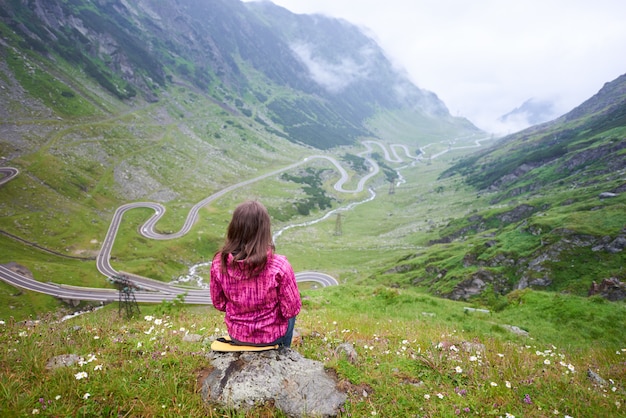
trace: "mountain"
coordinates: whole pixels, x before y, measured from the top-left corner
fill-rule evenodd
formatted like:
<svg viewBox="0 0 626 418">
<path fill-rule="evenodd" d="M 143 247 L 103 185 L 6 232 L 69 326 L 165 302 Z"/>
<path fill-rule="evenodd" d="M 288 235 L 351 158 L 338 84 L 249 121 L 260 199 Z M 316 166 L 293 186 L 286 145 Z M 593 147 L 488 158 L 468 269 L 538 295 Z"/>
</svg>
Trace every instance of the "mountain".
<svg viewBox="0 0 626 418">
<path fill-rule="evenodd" d="M 140 97 L 149 102 L 157 101 L 174 86 L 185 84 L 251 117 L 271 131 L 292 141 L 323 149 L 353 143 L 358 136 L 371 134 L 363 123 L 377 112 L 410 109 L 430 119 L 432 125 L 444 124 L 462 131 L 478 131 L 467 120 L 451 117 L 445 105 L 432 93 L 418 88 L 391 66 L 380 47 L 352 24 L 321 16 L 298 16 L 270 3 L 243 3 L 238 0 L 186 0 L 174 2 L 147 0 L 132 2 L 113 0 L 94 2 L 83 0 L 32 0 L 27 8 L 22 2 L 2 0 L 0 7 L 5 36 L 15 48 L 27 48 L 49 61 L 48 68 L 67 65 L 78 68 L 116 98 L 126 100 Z M 77 92 L 69 88 L 59 100 L 69 102 Z M 70 88 L 71 81 L 61 80 Z"/>
<path fill-rule="evenodd" d="M 520 106 L 507 113 L 499 118 L 498 121 L 509 126 L 526 128 L 526 127 L 549 121 L 556 116 L 555 112 L 554 105 L 551 101 L 531 98 L 527 100 Z M 515 132 L 522 129 L 514 129 Z"/>
<path fill-rule="evenodd" d="M 385 272 L 389 279 L 410 284 L 453 299 L 467 299 L 476 295 L 494 304 L 494 298 L 512 291 L 529 288 L 555 290 L 581 295 L 593 294 L 603 287 L 603 294 L 619 299 L 626 297 L 626 276 L 623 270 L 626 252 L 626 74 L 604 85 L 598 93 L 568 113 L 553 121 L 535 126 L 503 138 L 491 147 L 462 159 L 443 172 L 439 179 L 459 178 L 476 193 L 476 199 L 488 199 L 484 209 L 475 209 L 468 216 L 452 220 L 438 231 L 439 237 L 430 241 L 427 250 L 422 249 L 419 254 L 408 254 Z"/>
<path fill-rule="evenodd" d="M 487 139 L 468 120 L 452 117 L 437 96 L 414 85 L 391 65 L 375 42 L 346 21 L 315 15 L 296 15 L 270 3 L 245 3 L 235 0 L 122 1 L 50 0 L 0 0 L 0 153 L 2 165 L 18 168 L 20 175 L 0 188 L 0 263 L 17 263 L 32 271 L 35 278 L 80 286 L 102 286 L 102 277 L 93 265 L 117 208 L 130 202 L 157 202 L 168 206 L 155 232 L 171 234 L 180 229 L 191 209 L 206 197 L 253 179 L 264 178 L 263 184 L 241 188 L 202 210 L 192 232 L 177 240 L 150 240 L 135 232 L 152 212 L 144 207 L 124 214 L 124 227 L 116 241 L 115 263 L 133 273 L 168 282 L 216 250 L 233 204 L 245 198 L 265 198 L 274 222 L 284 226 L 325 210 L 363 201 L 368 193 L 340 193 L 331 186 L 338 173 L 321 162 L 305 160 L 316 153 L 344 160 L 354 183 L 367 172 L 360 141 L 366 139 L 402 145 L 414 159 L 388 158 L 373 152 L 385 175 L 372 178 L 372 187 L 390 189 L 359 209 L 358 217 L 337 218 L 333 238 L 318 230 L 293 240 L 287 247 L 301 265 L 387 286 L 406 286 L 454 299 L 480 297 L 490 303 L 505 293 L 529 287 L 586 295 L 594 281 L 623 280 L 624 248 L 624 77 L 607 84 L 597 95 L 562 117 L 503 138 L 494 146 L 458 160 Z M 34 315 L 57 302 L 14 293 L 1 282 L 0 302 Z M 308 164 L 284 177 L 268 175 L 304 160 Z M 405 183 L 397 191 L 389 187 L 389 177 Z"/>
</svg>

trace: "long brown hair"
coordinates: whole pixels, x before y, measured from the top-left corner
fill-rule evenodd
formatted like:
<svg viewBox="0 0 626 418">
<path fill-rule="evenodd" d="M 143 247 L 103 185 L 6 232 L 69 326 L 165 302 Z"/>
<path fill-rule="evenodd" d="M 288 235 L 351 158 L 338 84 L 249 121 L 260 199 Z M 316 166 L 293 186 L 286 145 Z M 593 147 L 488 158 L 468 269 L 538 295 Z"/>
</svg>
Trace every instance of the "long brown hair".
<svg viewBox="0 0 626 418">
<path fill-rule="evenodd" d="M 220 251 L 221 267 L 222 274 L 228 274 L 228 262 L 229 254 L 233 254 L 233 264 L 240 260 L 244 262 L 243 268 L 253 276 L 263 270 L 267 262 L 268 252 L 273 249 L 270 217 L 266 208 L 259 202 L 250 200 L 242 203 L 236 207 L 228 227 L 225 242 Z"/>
</svg>

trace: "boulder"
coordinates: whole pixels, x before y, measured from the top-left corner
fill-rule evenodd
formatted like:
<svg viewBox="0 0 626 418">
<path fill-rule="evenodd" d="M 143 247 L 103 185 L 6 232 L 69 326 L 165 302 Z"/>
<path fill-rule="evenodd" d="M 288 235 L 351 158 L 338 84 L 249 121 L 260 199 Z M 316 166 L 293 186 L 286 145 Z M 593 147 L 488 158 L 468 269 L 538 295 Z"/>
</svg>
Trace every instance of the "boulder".
<svg viewBox="0 0 626 418">
<path fill-rule="evenodd" d="M 204 401 L 211 404 L 217 404 L 226 408 L 248 410 L 255 406 L 271 404 L 290 417 L 328 417 L 336 415 L 348 396 L 337 388 L 337 380 L 325 371 L 322 363 L 305 358 L 297 352 L 288 348 L 261 352 L 238 352 L 222 353 L 213 351 L 207 354 L 211 367 L 207 375 L 201 382 L 201 393 Z"/>
<path fill-rule="evenodd" d="M 608 300 L 613 301 L 618 301 L 626 299 L 626 283 L 621 282 L 617 278 L 611 277 L 613 278 L 605 279 L 599 284 L 594 281 L 591 286 L 588 292 L 588 296 L 599 295 Z"/>
<path fill-rule="evenodd" d="M 59 355 L 49 359 L 46 365 L 46 369 L 51 370 L 56 369 L 62 367 L 67 367 L 71 366 L 76 363 L 80 362 L 82 359 L 81 357 L 75 354 L 67 354 L 63 355 Z"/>
</svg>

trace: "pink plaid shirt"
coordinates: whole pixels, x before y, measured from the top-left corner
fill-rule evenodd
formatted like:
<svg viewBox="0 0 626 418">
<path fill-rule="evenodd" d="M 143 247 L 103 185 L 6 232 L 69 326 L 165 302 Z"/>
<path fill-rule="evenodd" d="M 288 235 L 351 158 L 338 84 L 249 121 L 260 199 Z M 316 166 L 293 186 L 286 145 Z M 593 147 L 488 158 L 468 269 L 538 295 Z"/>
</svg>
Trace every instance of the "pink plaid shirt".
<svg viewBox="0 0 626 418">
<path fill-rule="evenodd" d="M 239 341 L 256 344 L 271 343 L 286 334 L 289 319 L 296 316 L 300 312 L 301 301 L 293 270 L 285 256 L 269 252 L 266 268 L 255 279 L 249 279 L 242 273 L 241 269 L 229 267 L 226 277 L 221 274 L 221 262 L 219 252 L 213 259 L 210 272 L 210 293 L 213 304 L 216 309 L 226 312 L 225 321 L 230 336 Z M 229 255 L 229 266 L 232 261 L 232 255 Z"/>
</svg>

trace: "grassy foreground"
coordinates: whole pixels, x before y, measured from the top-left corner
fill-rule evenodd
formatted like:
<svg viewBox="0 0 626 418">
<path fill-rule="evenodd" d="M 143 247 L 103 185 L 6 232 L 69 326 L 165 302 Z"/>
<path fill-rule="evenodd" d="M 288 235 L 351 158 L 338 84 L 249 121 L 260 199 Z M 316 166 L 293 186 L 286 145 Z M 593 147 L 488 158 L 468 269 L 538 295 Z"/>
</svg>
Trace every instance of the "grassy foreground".
<svg viewBox="0 0 626 418">
<path fill-rule="evenodd" d="M 341 385 L 350 395 L 340 416 L 425 417 L 470 416 L 564 417 L 625 416 L 626 346 L 623 331 L 624 304 L 531 291 L 514 292 L 498 312 L 487 313 L 466 310 L 467 305 L 406 290 L 349 285 L 303 292 L 304 306 L 295 328 L 303 338 L 294 348 L 307 357 L 318 360 L 336 371 Z M 205 357 L 211 337 L 225 333 L 222 314 L 211 307 L 188 307 L 167 303 L 141 307 L 142 314 L 130 320 L 119 317 L 117 304 L 64 321 L 52 317 L 35 322 L 18 322 L 0 317 L 0 416 L 187 416 L 235 417 L 282 416 L 267 405 L 250 412 L 224 410 L 202 402 L 197 379 L 209 365 Z M 82 358 L 77 364 L 53 370 L 45 369 L 50 357 L 72 353 Z M 351 342 L 359 356 L 352 363 L 337 347 Z M 204 342 L 185 342 L 182 337 L 188 333 L 203 335 Z M 526 337 L 507 330 L 510 324 L 528 332 Z M 603 385 L 588 378 L 588 369 L 604 379 Z"/>
</svg>

